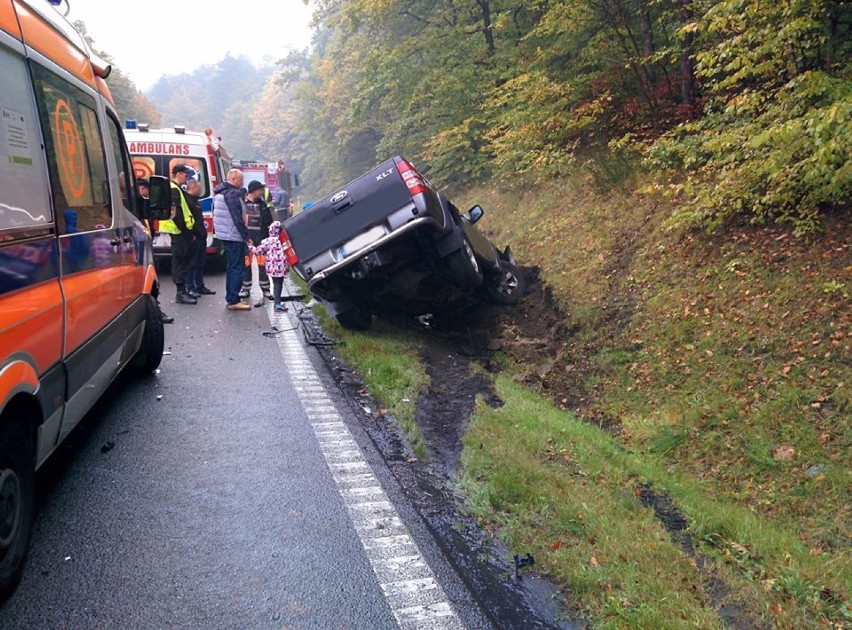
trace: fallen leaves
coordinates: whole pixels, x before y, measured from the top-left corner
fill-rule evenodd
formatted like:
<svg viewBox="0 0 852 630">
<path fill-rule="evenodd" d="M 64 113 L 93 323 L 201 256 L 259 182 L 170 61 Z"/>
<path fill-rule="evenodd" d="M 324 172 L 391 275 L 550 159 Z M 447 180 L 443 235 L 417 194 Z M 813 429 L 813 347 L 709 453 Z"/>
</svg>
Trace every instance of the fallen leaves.
<svg viewBox="0 0 852 630">
<path fill-rule="evenodd" d="M 793 446 L 785 445 L 774 447 L 771 451 L 772 458 L 779 461 L 793 461 L 797 452 Z"/>
</svg>

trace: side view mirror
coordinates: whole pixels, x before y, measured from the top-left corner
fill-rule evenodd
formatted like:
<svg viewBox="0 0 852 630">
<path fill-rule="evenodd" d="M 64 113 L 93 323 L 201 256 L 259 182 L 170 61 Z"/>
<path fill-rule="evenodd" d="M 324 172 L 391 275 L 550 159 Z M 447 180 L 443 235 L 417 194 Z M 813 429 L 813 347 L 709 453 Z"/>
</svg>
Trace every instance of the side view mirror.
<svg viewBox="0 0 852 630">
<path fill-rule="evenodd" d="M 162 176 L 151 176 L 149 179 L 149 218 L 153 220 L 167 220 L 171 215 L 171 193 L 169 180 Z"/>
<path fill-rule="evenodd" d="M 296 187 L 300 187 L 301 183 L 300 178 L 298 174 L 294 174 L 293 177 L 294 181 L 293 182 L 293 186 Z"/>
<path fill-rule="evenodd" d="M 474 224 L 478 221 L 483 217 L 485 213 L 481 206 L 477 204 L 469 209 L 467 213 L 470 219 L 470 223 Z"/>
</svg>

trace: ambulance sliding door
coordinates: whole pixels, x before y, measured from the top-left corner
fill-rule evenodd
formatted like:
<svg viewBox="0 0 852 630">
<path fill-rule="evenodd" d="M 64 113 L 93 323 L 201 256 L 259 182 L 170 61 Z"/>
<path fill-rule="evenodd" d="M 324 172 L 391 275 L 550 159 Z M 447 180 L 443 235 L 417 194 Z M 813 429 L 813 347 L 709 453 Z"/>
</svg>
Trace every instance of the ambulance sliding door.
<svg viewBox="0 0 852 630">
<path fill-rule="evenodd" d="M 126 336 L 125 321 L 120 317 L 124 305 L 121 233 L 114 221 L 104 141 L 99 122 L 94 91 L 61 72 L 32 61 L 30 65 L 38 103 L 52 187 L 53 204 L 60 236 L 61 282 L 66 304 L 66 326 L 64 358 L 68 371 L 68 403 L 60 437 L 68 433 L 106 388 L 119 370 L 122 347 Z"/>
</svg>

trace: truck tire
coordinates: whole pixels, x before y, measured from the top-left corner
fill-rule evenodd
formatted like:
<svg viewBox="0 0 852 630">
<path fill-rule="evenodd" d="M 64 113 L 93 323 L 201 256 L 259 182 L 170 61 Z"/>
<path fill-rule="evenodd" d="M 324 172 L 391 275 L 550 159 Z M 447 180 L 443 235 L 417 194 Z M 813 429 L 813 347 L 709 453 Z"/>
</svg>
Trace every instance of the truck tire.
<svg viewBox="0 0 852 630">
<path fill-rule="evenodd" d="M 519 303 L 526 290 L 526 282 L 523 272 L 515 265 L 508 262 L 501 262 L 499 272 L 485 281 L 484 288 L 485 297 L 488 302 L 501 305 L 514 305 Z"/>
<path fill-rule="evenodd" d="M 336 318 L 340 325 L 345 329 L 355 331 L 366 331 L 371 328 L 372 318 L 372 313 L 368 307 L 360 306 L 336 314 Z"/>
<path fill-rule="evenodd" d="M 160 309 L 154 297 L 146 294 L 145 299 L 146 316 L 145 327 L 141 345 L 136 355 L 130 360 L 129 368 L 138 376 L 145 376 L 154 372 L 159 366 L 162 359 L 164 347 L 164 328 Z"/>
<path fill-rule="evenodd" d="M 483 284 L 483 274 L 474 252 L 466 236 L 462 233 L 462 247 L 447 256 L 446 261 L 454 281 L 458 286 L 464 289 L 476 288 Z"/>
<path fill-rule="evenodd" d="M 12 594 L 19 583 L 24 566 L 34 518 L 35 480 L 35 450 L 30 431 L 22 418 L 4 417 L 0 419 L 0 602 L 5 601 Z"/>
</svg>

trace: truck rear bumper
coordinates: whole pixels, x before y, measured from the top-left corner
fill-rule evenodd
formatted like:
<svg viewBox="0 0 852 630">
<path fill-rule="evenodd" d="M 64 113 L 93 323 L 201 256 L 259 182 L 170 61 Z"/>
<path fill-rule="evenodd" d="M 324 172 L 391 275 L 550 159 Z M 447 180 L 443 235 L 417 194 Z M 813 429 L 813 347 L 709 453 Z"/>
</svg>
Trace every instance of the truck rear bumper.
<svg viewBox="0 0 852 630">
<path fill-rule="evenodd" d="M 429 226 L 436 228 L 441 228 L 432 216 L 427 216 L 412 220 L 396 230 L 385 235 L 342 260 L 322 270 L 308 279 L 308 288 L 313 291 L 314 286 L 349 266 L 357 262 L 367 255 L 385 246 L 389 243 L 410 233 L 422 227 Z M 307 269 L 311 266 L 307 264 L 303 268 Z"/>
</svg>

